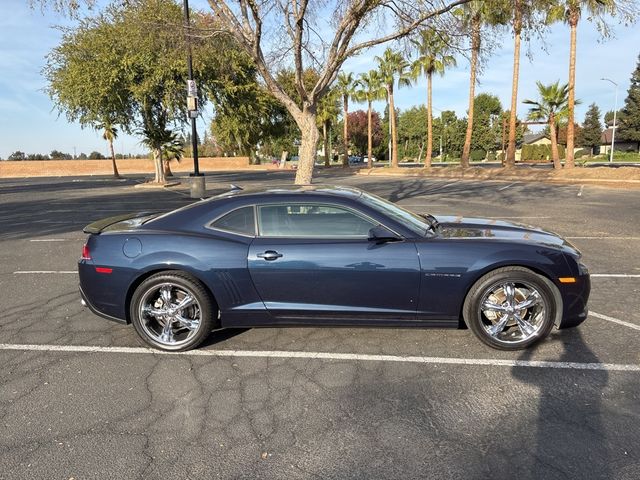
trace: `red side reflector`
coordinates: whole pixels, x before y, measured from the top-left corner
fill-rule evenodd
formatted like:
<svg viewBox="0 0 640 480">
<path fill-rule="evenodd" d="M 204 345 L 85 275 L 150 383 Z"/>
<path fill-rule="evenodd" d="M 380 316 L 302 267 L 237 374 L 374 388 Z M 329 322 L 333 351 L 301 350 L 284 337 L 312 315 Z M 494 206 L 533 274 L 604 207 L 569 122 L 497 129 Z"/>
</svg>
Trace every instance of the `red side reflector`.
<svg viewBox="0 0 640 480">
<path fill-rule="evenodd" d="M 96 272 L 99 273 L 111 274 L 113 270 L 111 269 L 113 268 L 97 267 L 95 268 Z"/>
<path fill-rule="evenodd" d="M 88 245 L 85 243 L 82 248 L 82 252 L 81 259 L 84 260 L 91 260 L 91 257 Z"/>
</svg>

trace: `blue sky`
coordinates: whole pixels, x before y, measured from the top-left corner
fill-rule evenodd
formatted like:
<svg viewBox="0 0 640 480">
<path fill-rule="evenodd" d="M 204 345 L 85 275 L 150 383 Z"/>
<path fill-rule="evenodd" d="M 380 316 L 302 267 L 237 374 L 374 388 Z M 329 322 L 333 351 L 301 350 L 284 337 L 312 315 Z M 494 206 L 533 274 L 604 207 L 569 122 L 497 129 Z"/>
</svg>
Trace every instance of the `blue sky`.
<svg viewBox="0 0 640 480">
<path fill-rule="evenodd" d="M 0 158 L 5 158 L 16 150 L 32 153 L 48 153 L 54 149 L 70 153 L 90 152 L 94 150 L 107 154 L 107 147 L 99 134 L 90 129 L 81 129 L 78 124 L 70 123 L 53 109 L 53 104 L 43 90 L 46 85 L 41 73 L 47 52 L 57 45 L 61 34 L 51 26 L 71 23 L 51 11 L 31 10 L 24 0 L 2 0 L 0 7 L 0 127 Z M 602 41 L 594 26 L 585 21 L 580 24 L 578 32 L 577 78 L 576 95 L 583 103 L 577 107 L 577 119 L 581 122 L 589 103 L 596 102 L 603 112 L 613 109 L 614 93 L 613 86 L 599 79 L 606 76 L 619 83 L 619 106 L 625 99 L 630 77 L 640 53 L 640 28 L 614 26 L 615 38 Z M 533 59 L 522 57 L 519 100 L 536 97 L 535 85 L 536 79 L 546 83 L 567 79 L 569 32 L 563 24 L 556 24 L 546 37 L 547 53 L 538 42 L 532 45 Z M 476 93 L 486 92 L 498 95 L 504 107 L 509 107 L 513 50 L 511 36 L 505 32 L 496 39 L 501 48 L 496 50 L 489 60 L 476 89 Z M 455 110 L 459 116 L 465 115 L 468 95 L 468 62 L 460 57 L 457 68 L 448 71 L 444 77 L 435 79 L 433 95 L 434 107 L 443 110 Z M 422 79 L 414 87 L 397 90 L 396 104 L 401 110 L 424 102 L 426 97 L 426 82 Z M 364 53 L 345 63 L 345 70 L 359 73 L 375 67 L 374 55 L 381 53 L 382 47 Z M 134 153 L 143 151 L 138 138 L 121 135 L 115 143 L 116 152 Z M 199 121 L 198 131 L 202 134 L 212 115 L 206 111 L 203 119 Z M 519 103 L 518 115 L 526 115 L 526 107 Z"/>
</svg>

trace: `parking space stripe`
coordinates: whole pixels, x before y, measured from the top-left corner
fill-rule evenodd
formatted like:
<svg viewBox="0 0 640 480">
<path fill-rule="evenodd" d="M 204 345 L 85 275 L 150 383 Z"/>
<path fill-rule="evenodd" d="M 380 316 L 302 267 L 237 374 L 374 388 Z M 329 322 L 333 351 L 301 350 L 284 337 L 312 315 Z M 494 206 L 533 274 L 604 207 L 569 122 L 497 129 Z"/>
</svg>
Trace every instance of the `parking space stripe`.
<svg viewBox="0 0 640 480">
<path fill-rule="evenodd" d="M 594 277 L 604 277 L 623 278 L 640 278 L 640 274 L 592 274 L 589 276 Z"/>
<path fill-rule="evenodd" d="M 432 364 L 516 367 L 583 370 L 634 372 L 640 372 L 640 365 L 634 364 L 623 364 L 547 361 L 461 358 L 416 356 L 380 355 L 348 353 L 289 351 L 227 350 L 193 350 L 185 352 L 167 352 L 141 347 L 112 347 L 90 346 L 58 345 L 8 344 L 0 344 L 0 350 L 11 351 L 30 351 L 72 353 L 98 353 L 139 354 L 185 356 L 269 358 L 352 361 L 372 361 L 394 363 Z"/>
<path fill-rule="evenodd" d="M 78 272 L 74 270 L 70 271 L 64 271 L 42 270 L 35 270 L 33 271 L 14 271 L 13 273 L 14 275 L 27 274 L 77 274 Z"/>
<path fill-rule="evenodd" d="M 572 240 L 581 239 L 590 239 L 611 240 L 640 240 L 640 237 L 634 236 L 564 236 L 564 238 Z"/>
<path fill-rule="evenodd" d="M 633 329 L 640 331 L 640 325 L 635 324 L 621 320 L 605 315 L 590 311 L 588 316 L 593 316 L 600 319 L 604 320 L 624 326 Z"/>
</svg>

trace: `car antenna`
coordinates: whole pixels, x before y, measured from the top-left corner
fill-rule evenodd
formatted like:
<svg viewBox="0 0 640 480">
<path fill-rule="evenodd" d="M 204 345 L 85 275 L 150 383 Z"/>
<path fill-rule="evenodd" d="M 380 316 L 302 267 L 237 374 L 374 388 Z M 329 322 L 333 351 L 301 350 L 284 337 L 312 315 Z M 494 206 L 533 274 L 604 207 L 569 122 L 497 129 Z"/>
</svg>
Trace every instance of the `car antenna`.
<svg viewBox="0 0 640 480">
<path fill-rule="evenodd" d="M 234 184 L 230 184 L 230 191 L 239 191 L 244 190 L 243 188 L 239 186 Z"/>
</svg>

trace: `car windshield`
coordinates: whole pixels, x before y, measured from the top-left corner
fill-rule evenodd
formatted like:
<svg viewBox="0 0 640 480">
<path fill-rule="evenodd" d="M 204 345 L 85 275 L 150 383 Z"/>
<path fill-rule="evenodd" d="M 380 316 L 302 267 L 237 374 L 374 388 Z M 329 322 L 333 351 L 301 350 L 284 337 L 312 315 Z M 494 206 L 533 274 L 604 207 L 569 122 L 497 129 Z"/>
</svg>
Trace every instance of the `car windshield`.
<svg viewBox="0 0 640 480">
<path fill-rule="evenodd" d="M 367 205 L 392 218 L 416 233 L 422 236 L 431 228 L 431 224 L 427 219 L 400 207 L 375 195 L 369 193 L 363 192 L 360 198 Z"/>
</svg>

